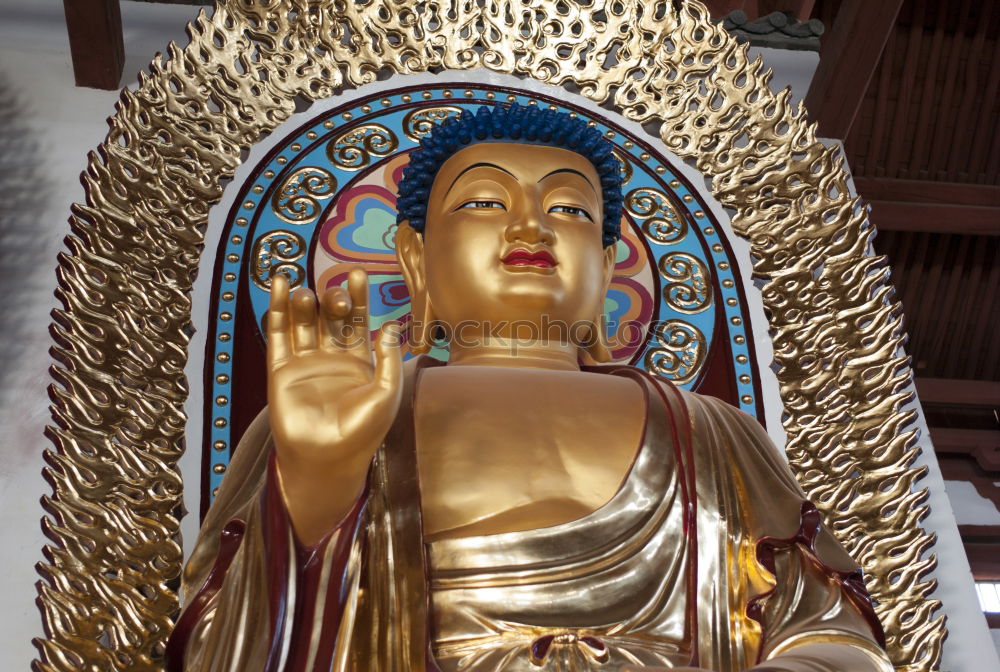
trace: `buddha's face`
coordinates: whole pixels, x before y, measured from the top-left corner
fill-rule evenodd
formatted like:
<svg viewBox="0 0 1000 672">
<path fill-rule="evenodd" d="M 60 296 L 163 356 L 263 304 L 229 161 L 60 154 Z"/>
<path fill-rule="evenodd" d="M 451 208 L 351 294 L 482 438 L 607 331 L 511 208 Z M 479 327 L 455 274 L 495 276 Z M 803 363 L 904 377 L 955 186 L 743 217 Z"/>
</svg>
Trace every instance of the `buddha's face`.
<svg viewBox="0 0 1000 672">
<path fill-rule="evenodd" d="M 420 260 L 409 263 L 423 278 L 424 287 L 435 318 L 451 326 L 486 321 L 496 325 L 503 321 L 537 323 L 541 320 L 569 325 L 592 321 L 600 315 L 613 264 L 613 247 L 605 249 L 602 243 L 602 201 L 600 180 L 591 162 L 575 152 L 553 147 L 513 143 L 482 143 L 462 149 L 445 162 L 434 181 L 429 199 Z"/>
</svg>

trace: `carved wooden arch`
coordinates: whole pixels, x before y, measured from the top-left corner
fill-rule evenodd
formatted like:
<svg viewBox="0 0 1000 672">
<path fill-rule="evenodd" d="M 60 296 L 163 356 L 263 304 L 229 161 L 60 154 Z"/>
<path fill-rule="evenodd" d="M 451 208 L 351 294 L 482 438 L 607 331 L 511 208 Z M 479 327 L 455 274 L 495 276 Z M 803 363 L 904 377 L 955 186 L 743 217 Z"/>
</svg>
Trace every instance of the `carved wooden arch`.
<svg viewBox="0 0 1000 672">
<path fill-rule="evenodd" d="M 937 665 L 945 629 L 926 574 L 934 567 L 933 538 L 920 527 L 926 491 L 913 491 L 924 471 L 912 467 L 916 453 L 912 413 L 901 410 L 910 373 L 901 345 L 900 306 L 895 303 L 884 258 L 867 255 L 872 232 L 860 201 L 850 196 L 838 152 L 817 142 L 802 108 L 791 109 L 788 91 L 771 93 L 768 72 L 693 0 L 610 0 L 581 6 L 566 0 L 428 0 L 415 4 L 394 0 L 223 0 L 211 15 L 202 12 L 190 28 L 191 43 L 182 49 L 171 43 L 166 60 L 155 60 L 135 91 L 124 90 L 106 142 L 90 158 L 84 178 L 88 203 L 74 206 L 67 252 L 60 256 L 58 294 L 65 308 L 55 312 L 52 332 L 57 344 L 48 476 L 53 488 L 43 525 L 49 538 L 38 588 L 47 637 L 39 641 L 38 670 L 162 670 L 162 651 L 179 605 L 175 588 L 183 554 L 177 541 L 182 485 L 176 462 L 183 451 L 186 350 L 190 332 L 191 289 L 210 209 L 248 148 L 292 114 L 298 102 L 319 100 L 392 74 L 481 67 L 577 88 L 584 95 L 658 131 L 666 146 L 711 178 L 713 195 L 731 212 L 735 232 L 749 240 L 773 337 L 791 464 L 806 491 L 865 571 L 897 670 L 930 670 Z"/>
</svg>

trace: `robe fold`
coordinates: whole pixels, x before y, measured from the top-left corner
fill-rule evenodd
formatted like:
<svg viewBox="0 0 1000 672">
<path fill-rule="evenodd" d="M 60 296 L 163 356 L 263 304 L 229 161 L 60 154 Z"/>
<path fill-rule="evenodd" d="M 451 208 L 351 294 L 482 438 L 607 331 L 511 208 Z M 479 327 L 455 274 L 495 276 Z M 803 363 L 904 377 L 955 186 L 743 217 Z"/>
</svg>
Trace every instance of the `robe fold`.
<svg viewBox="0 0 1000 672">
<path fill-rule="evenodd" d="M 767 435 L 755 420 L 719 400 L 685 392 L 631 367 L 599 367 L 589 371 L 632 377 L 645 390 L 645 429 L 627 477 L 610 501 L 579 520 L 535 530 L 425 542 L 422 535 L 412 396 L 420 369 L 437 363 L 423 357 L 408 363 L 403 400 L 396 422 L 374 460 L 365 493 L 331 534 L 309 549 L 298 543 L 280 494 L 265 411 L 246 431 L 183 575 L 186 604 L 167 649 L 171 672 L 345 672 L 362 670 L 432 672 L 552 672 L 620 669 L 623 665 L 664 667 L 695 666 L 720 672 L 736 672 L 767 664 L 777 670 L 849 671 L 835 660 L 795 663 L 790 656 L 810 643 L 834 644 L 865 661 L 865 670 L 887 672 L 892 669 L 880 645 L 882 634 L 857 567 L 822 524 Z"/>
</svg>

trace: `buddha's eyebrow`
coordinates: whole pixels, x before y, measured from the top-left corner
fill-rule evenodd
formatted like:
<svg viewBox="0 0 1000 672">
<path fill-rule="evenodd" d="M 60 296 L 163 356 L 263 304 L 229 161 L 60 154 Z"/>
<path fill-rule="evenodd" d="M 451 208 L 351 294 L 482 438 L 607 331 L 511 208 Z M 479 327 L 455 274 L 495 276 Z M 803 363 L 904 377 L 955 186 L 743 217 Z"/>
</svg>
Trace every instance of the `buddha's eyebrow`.
<svg viewBox="0 0 1000 672">
<path fill-rule="evenodd" d="M 479 162 L 471 165 L 462 170 L 456 177 L 455 179 L 449 187 L 445 195 L 447 195 L 461 176 L 470 170 L 481 167 L 490 167 L 495 168 L 510 175 L 516 179 L 516 176 L 508 170 L 496 164 L 485 162 Z"/>
<path fill-rule="evenodd" d="M 560 173 L 573 173 L 579 175 L 588 185 L 596 195 L 596 190 L 590 180 L 581 172 L 577 170 L 569 168 L 562 168 L 551 171 L 538 180 L 539 182 L 553 175 Z"/>
</svg>

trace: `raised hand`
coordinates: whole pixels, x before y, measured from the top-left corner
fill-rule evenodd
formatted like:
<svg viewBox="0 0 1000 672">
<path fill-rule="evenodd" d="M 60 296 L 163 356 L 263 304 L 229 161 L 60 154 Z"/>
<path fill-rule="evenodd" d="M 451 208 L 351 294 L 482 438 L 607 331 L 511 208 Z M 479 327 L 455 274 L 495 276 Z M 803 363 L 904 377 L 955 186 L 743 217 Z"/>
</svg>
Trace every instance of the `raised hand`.
<svg viewBox="0 0 1000 672">
<path fill-rule="evenodd" d="M 383 327 L 373 346 L 369 334 L 367 274 L 358 267 L 348 274 L 348 289 L 336 288 L 324 292 L 318 308 L 316 298 L 310 290 L 298 290 L 290 297 L 288 280 L 279 274 L 273 277 L 267 330 L 268 390 L 269 416 L 277 454 L 282 493 L 300 541 L 311 546 L 332 530 L 351 509 L 361 492 L 372 457 L 395 418 L 400 402 L 402 378 L 399 326 L 394 322 Z"/>
</svg>

